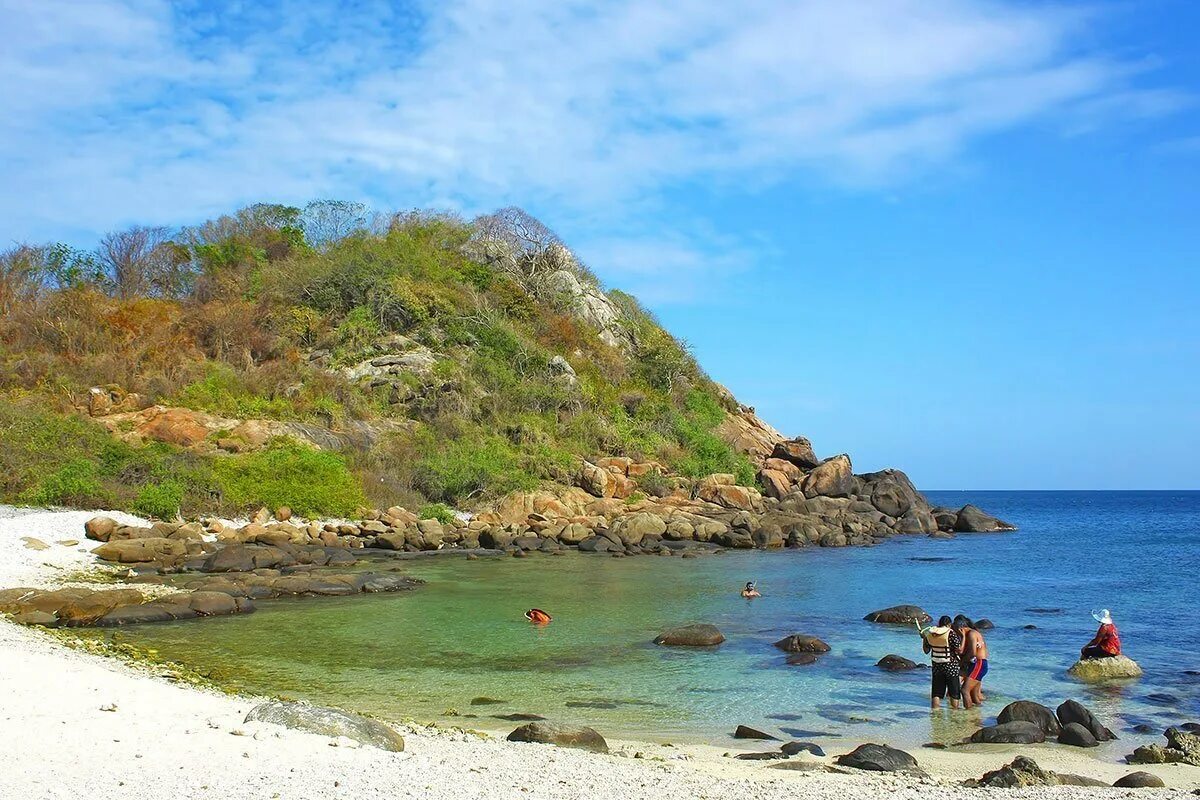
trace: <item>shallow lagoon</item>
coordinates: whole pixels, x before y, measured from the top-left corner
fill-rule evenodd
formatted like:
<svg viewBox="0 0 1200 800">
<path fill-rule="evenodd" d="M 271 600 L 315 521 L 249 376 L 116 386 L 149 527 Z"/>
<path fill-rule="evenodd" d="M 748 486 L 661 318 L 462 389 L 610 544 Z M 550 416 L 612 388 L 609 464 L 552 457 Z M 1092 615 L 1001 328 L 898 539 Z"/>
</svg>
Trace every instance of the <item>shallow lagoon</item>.
<svg viewBox="0 0 1200 800">
<path fill-rule="evenodd" d="M 886 653 L 921 659 L 919 640 L 911 628 L 872 625 L 861 620 L 867 611 L 903 602 L 918 603 L 934 614 L 960 612 L 993 620 L 985 721 L 1011 699 L 1034 699 L 1053 706 L 1070 696 L 1085 702 L 1120 735 L 1119 753 L 1156 738 L 1125 730 L 1138 721 L 1162 728 L 1200 715 L 1200 658 L 1196 569 L 1200 559 L 1200 493 L 981 493 L 931 493 L 933 502 L 960 505 L 968 499 L 1023 527 L 1016 534 L 962 535 L 951 541 L 904 537 L 874 548 L 734 552 L 692 559 L 649 556 L 622 559 L 584 554 L 485 559 L 437 558 L 397 564 L 429 585 L 402 595 L 263 602 L 255 615 L 124 629 L 118 635 L 173 659 L 216 672 L 247 691 L 303 697 L 399 719 L 443 720 L 488 730 L 513 725 L 494 716 L 521 712 L 592 724 L 606 733 L 651 740 L 729 743 L 728 734 L 739 722 L 797 738 L 881 739 L 900 744 L 957 740 L 980 724 L 980 715 L 962 711 L 931 717 L 927 710 L 928 671 L 890 675 L 873 666 Z M 1142 682 L 1099 690 L 1073 682 L 1064 673 L 1095 629 L 1089 611 L 1105 604 L 1114 610 L 1127 651 L 1147 672 Z M 729 640 L 714 650 L 692 651 L 656 647 L 649 642 L 664 627 L 692 621 L 716 623 Z M 820 636 L 833 647 L 812 666 L 789 666 L 771 643 L 796 631 Z M 521 617 L 533 605 L 554 614 L 552 625 L 536 629 Z M 766 596 L 753 602 L 740 599 L 737 589 L 753 578 Z M 471 705 L 478 696 L 504 701 L 493 705 Z"/>
</svg>

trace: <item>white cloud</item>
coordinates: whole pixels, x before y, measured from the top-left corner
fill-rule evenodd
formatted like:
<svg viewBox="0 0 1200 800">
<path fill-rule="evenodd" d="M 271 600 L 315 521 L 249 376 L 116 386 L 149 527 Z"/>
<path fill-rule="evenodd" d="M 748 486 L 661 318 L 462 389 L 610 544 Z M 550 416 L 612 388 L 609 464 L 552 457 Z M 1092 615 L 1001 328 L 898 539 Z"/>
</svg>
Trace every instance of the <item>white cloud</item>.
<svg viewBox="0 0 1200 800">
<path fill-rule="evenodd" d="M 1156 106 L 1125 65 L 1097 53 L 1075 53 L 1071 44 L 1091 18 L 1046 5 L 1004 5 L 988 0 L 885 0 L 721 3 L 681 0 L 669 6 L 625 0 L 594 4 L 566 0 L 508 3 L 474 0 L 424 4 L 418 16 L 382 2 L 350 9 L 317 3 L 172 5 L 163 0 L 0 0 L 7 41 L 0 59 L 0 169 L 6 189 L 0 202 L 3 240 L 49 237 L 64 229 L 100 230 L 133 221 L 170 222 L 193 219 L 255 200 L 342 196 L 403 208 L 438 200 L 472 211 L 512 203 L 621 220 L 622 209 L 652 202 L 677 182 L 713 179 L 762 183 L 808 173 L 839 182 L 882 183 L 952 157 L 980 136 L 1085 110 L 1089 119 Z M 670 239 L 650 261 L 683 263 L 701 251 Z"/>
</svg>

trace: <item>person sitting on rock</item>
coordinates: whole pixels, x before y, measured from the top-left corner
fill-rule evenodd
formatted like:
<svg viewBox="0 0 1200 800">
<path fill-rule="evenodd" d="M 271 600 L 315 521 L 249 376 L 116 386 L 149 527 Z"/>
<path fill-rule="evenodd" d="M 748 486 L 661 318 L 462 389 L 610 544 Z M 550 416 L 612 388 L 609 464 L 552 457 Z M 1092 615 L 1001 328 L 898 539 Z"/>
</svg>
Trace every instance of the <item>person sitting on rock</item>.
<svg viewBox="0 0 1200 800">
<path fill-rule="evenodd" d="M 1093 612 L 1093 618 L 1101 624 L 1096 634 L 1090 642 L 1081 649 L 1081 660 L 1089 660 L 1114 657 L 1121 655 L 1121 645 L 1119 635 L 1111 614 L 1108 609 L 1102 609 L 1097 612 Z"/>
<path fill-rule="evenodd" d="M 745 587 L 741 591 L 741 596 L 744 598 L 757 598 L 762 596 L 757 590 L 755 582 L 751 581 L 746 583 Z"/>
</svg>

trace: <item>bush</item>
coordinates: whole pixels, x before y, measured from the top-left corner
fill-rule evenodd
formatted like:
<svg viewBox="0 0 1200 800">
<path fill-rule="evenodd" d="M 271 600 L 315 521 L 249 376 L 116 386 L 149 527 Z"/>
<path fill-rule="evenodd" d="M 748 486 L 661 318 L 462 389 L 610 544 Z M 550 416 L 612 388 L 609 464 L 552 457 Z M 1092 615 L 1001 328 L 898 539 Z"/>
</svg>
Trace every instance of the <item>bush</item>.
<svg viewBox="0 0 1200 800">
<path fill-rule="evenodd" d="M 271 508 L 287 506 L 301 516 L 347 516 L 366 502 L 361 485 L 350 472 L 343 458 L 336 454 L 317 450 L 287 438 L 276 438 L 263 451 L 217 459 L 213 462 L 212 469 L 225 503 L 240 509 L 264 506 Z"/>
<path fill-rule="evenodd" d="M 454 522 L 457 518 L 453 510 L 443 503 L 436 503 L 428 505 L 421 509 L 418 515 L 420 519 L 435 519 L 444 524 L 448 524 Z"/>
<path fill-rule="evenodd" d="M 75 458 L 48 474 L 38 479 L 36 484 L 20 494 L 18 499 L 23 503 L 35 506 L 105 506 L 108 495 L 99 479 L 99 467 L 97 463 L 86 458 Z"/>
<path fill-rule="evenodd" d="M 143 516 L 166 520 L 176 517 L 179 513 L 184 501 L 185 490 L 183 484 L 174 480 L 167 480 L 160 483 L 151 483 L 142 487 L 134 501 L 132 507 L 135 512 Z"/>
</svg>

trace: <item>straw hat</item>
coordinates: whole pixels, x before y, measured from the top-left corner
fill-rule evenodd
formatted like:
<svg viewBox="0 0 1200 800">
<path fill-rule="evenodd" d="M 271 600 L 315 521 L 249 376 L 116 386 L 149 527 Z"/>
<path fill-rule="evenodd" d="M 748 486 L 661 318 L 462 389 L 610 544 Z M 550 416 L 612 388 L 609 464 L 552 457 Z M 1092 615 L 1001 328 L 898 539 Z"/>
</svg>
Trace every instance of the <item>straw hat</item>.
<svg viewBox="0 0 1200 800">
<path fill-rule="evenodd" d="M 1093 618 L 1102 624 L 1113 624 L 1113 619 L 1109 609 L 1102 609 L 1092 613 Z"/>
</svg>

